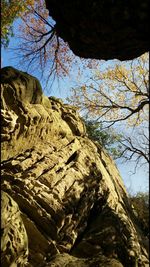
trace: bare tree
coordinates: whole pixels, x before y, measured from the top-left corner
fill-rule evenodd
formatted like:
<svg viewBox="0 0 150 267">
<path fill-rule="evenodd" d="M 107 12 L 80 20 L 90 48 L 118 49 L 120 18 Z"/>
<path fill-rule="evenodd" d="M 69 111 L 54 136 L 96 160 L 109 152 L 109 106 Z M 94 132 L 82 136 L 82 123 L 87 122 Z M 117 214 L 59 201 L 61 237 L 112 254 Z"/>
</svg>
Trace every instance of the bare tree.
<svg viewBox="0 0 150 267">
<path fill-rule="evenodd" d="M 118 142 L 121 144 L 122 148 L 122 154 L 121 152 L 119 156 L 126 160 L 131 162 L 131 161 L 135 162 L 134 174 L 136 172 L 137 168 L 142 166 L 143 165 L 148 164 L 150 163 L 149 156 L 149 142 L 148 129 L 144 129 L 142 128 L 137 131 L 138 130 L 136 130 L 134 135 L 129 136 L 125 136 Z"/>
</svg>

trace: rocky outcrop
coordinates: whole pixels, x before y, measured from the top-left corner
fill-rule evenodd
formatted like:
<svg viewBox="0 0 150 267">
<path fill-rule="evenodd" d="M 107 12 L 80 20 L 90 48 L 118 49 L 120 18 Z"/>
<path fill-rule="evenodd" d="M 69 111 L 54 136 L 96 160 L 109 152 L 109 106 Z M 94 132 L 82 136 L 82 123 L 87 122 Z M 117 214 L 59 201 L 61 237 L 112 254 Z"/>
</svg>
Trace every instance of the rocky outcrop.
<svg viewBox="0 0 150 267">
<path fill-rule="evenodd" d="M 82 1 L 78 0 L 63 0 L 63 5 L 61 0 L 53 1 L 55 0 L 45 0 L 47 8 L 51 17 L 56 21 L 56 26 L 57 34 L 68 43 L 72 51 L 78 56 L 86 58 L 102 59 L 107 60 L 116 58 L 120 60 L 127 60 L 135 58 L 144 53 L 149 51 L 149 0 L 132 0 L 128 1 L 120 0 L 101 0 L 97 1 L 91 0 Z"/>
<path fill-rule="evenodd" d="M 19 208 L 17 204 L 7 193 L 3 192 L 1 194 L 1 249 L 1 265 L 5 267 L 6 266 L 23 266 L 27 263 L 28 257 L 28 239 L 24 225 L 23 221 L 22 220 Z"/>
<path fill-rule="evenodd" d="M 7 204 L 4 208 L 8 214 L 9 224 L 3 222 L 2 226 L 4 234 L 3 243 L 8 245 L 3 246 L 4 263 L 3 267 L 14 266 L 45 267 L 43 266 L 56 267 L 68 266 L 91 267 L 105 266 L 118 267 L 148 267 L 148 257 L 144 244 L 143 236 L 135 220 L 134 214 L 131 209 L 126 191 L 118 171 L 113 161 L 101 147 L 88 139 L 84 125 L 75 108 L 66 104 L 52 97 L 47 97 L 42 94 L 40 84 L 34 77 L 10 67 L 2 68 L 2 97 L 2 138 L 1 153 L 2 157 L 1 176 L 1 188 L 6 196 Z M 6 258 L 13 259 L 12 264 L 17 262 L 18 253 L 21 243 L 26 258 L 28 252 L 28 264 L 22 261 L 21 265 L 10 265 Z M 28 242 L 22 224 L 22 220 L 26 230 Z M 21 213 L 21 220 L 17 209 L 18 205 Z M 17 225 L 20 219 L 21 228 Z M 11 232 L 11 239 L 7 240 Z M 12 250 L 16 251 L 15 257 Z"/>
</svg>

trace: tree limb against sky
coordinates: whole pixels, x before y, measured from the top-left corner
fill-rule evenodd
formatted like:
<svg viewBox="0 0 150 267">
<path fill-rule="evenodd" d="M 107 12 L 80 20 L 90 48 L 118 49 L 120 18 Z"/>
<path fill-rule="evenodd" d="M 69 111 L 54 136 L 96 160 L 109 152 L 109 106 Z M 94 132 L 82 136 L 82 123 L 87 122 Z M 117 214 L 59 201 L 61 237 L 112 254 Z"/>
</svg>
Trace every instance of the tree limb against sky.
<svg viewBox="0 0 150 267">
<path fill-rule="evenodd" d="M 122 146 L 122 151 L 121 155 L 125 160 L 134 161 L 135 163 L 135 171 L 137 167 L 149 162 L 149 144 L 148 131 L 147 131 L 149 123 L 149 76 L 148 53 L 147 53 L 134 60 L 124 63 L 116 64 L 112 67 L 101 71 L 97 70 L 92 73 L 87 82 L 73 88 L 72 89 L 72 94 L 68 101 L 77 106 L 84 116 L 101 123 L 103 125 L 103 129 L 107 129 L 113 126 L 117 127 L 118 122 L 121 127 L 123 136 L 122 140 L 119 141 Z"/>
</svg>

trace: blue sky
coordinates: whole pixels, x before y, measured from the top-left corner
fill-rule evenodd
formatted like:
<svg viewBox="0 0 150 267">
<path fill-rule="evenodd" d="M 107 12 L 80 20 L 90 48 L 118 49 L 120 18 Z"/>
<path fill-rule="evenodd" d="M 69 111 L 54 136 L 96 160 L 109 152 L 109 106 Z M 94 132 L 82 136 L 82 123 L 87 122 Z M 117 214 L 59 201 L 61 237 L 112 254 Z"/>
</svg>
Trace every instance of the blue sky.
<svg viewBox="0 0 150 267">
<path fill-rule="evenodd" d="M 134 194 L 139 191 L 147 191 L 149 186 L 148 179 L 149 175 L 148 172 L 148 168 L 143 167 L 137 170 L 136 174 L 132 174 L 134 166 L 131 162 L 129 163 L 121 163 L 118 160 L 117 165 L 117 166 L 124 181 L 126 187 L 128 191 L 134 193 Z M 65 97 L 69 97 L 70 93 L 70 89 L 74 84 L 76 81 L 75 82 L 74 77 L 73 74 L 70 78 L 66 78 L 60 82 L 59 87 L 56 81 L 48 92 L 45 89 L 44 93 L 47 95 L 52 95 L 56 97 L 61 98 L 65 101 Z M 10 50 L 2 48 L 1 53 L 1 66 L 3 67 L 8 66 L 12 66 L 19 69 L 23 71 L 25 71 L 24 67 L 22 66 L 18 66 L 18 60 L 14 59 L 14 55 L 12 51 L 8 51 Z M 11 38 L 10 45 L 10 47 L 14 45 L 16 42 L 16 38 Z M 102 61 L 104 65 L 105 64 L 107 63 L 111 64 L 112 61 Z M 38 79 L 39 77 L 38 73 L 30 73 L 30 74 L 36 76 Z M 43 86 L 42 82 L 41 83 Z"/>
</svg>

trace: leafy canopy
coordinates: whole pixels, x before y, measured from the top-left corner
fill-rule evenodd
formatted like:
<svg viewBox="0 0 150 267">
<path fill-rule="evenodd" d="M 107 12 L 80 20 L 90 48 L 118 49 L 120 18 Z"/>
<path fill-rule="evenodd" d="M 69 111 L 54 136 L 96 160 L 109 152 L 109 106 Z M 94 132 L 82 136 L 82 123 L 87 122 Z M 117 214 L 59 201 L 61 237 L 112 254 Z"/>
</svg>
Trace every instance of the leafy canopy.
<svg viewBox="0 0 150 267">
<path fill-rule="evenodd" d="M 14 35 L 13 30 L 13 24 L 14 20 L 18 18 L 22 15 L 24 14 L 28 7 L 28 6 L 32 6 L 34 4 L 34 0 L 17 1 L 13 0 L 2 0 L 1 3 L 1 38 L 2 44 L 5 48 L 6 47 L 9 45 L 9 39 Z"/>
<path fill-rule="evenodd" d="M 135 163 L 135 172 L 138 165 L 139 166 L 149 163 L 149 140 L 148 136 L 149 116 L 149 70 L 148 53 L 146 53 L 134 60 L 124 63 L 118 63 L 105 69 L 93 71 L 92 75 L 85 81 L 87 82 L 73 88 L 71 96 L 68 101 L 78 107 L 82 114 L 90 119 L 100 122 L 103 127 L 110 129 L 111 126 L 117 123 L 119 124 L 118 128 L 121 131 L 123 138 L 119 140 L 120 146 L 124 147 L 121 155 L 125 160 L 134 161 Z"/>
<path fill-rule="evenodd" d="M 127 121 L 128 126 L 136 126 L 148 120 L 149 89 L 149 78 L 148 53 L 144 53 L 141 57 L 123 64 L 121 62 L 113 65 L 104 70 L 99 70 L 95 71 L 87 81 L 80 86 L 72 88 L 72 96 L 67 100 L 86 112 L 89 116 L 93 116 L 108 125 L 112 125 L 117 122 L 123 121 Z"/>
<path fill-rule="evenodd" d="M 37 73 L 37 66 L 39 66 L 38 71 L 46 86 L 50 79 L 52 84 L 55 78 L 62 79 L 60 78 L 68 77 L 73 71 L 73 75 L 77 78 L 81 76 L 81 69 L 91 69 L 92 67 L 96 67 L 100 62 L 96 60 L 86 59 L 82 59 L 74 55 L 70 49 L 67 43 L 62 40 L 57 34 L 55 25 L 55 21 L 49 16 L 49 12 L 46 8 L 44 0 L 32 0 L 18 1 L 11 1 L 3 0 L 2 10 L 3 40 L 3 44 L 5 47 L 8 46 L 11 35 L 14 34 L 14 35 L 18 41 L 16 46 L 10 48 L 13 52 L 15 59 L 18 59 L 19 64 L 26 69 L 26 71 L 34 73 L 35 70 Z M 16 18 L 20 18 L 17 27 L 13 28 L 13 23 Z M 8 22 L 7 17 L 8 9 L 10 14 Z"/>
</svg>

